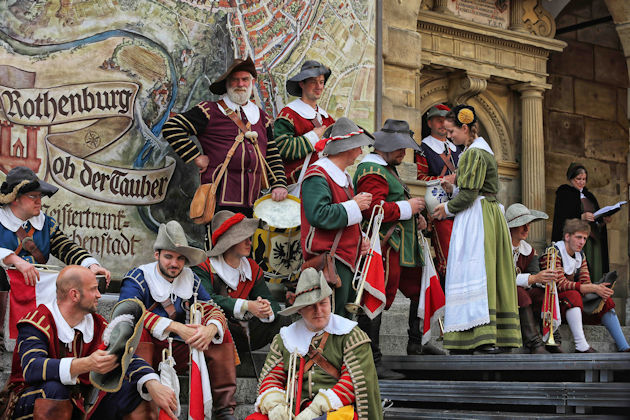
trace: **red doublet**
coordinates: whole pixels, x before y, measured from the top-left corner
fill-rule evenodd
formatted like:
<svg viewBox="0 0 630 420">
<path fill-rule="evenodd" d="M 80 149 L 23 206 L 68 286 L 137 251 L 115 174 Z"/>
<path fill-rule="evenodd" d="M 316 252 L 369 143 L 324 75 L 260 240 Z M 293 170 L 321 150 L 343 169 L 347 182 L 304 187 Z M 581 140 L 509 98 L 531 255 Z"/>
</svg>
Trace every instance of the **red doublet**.
<svg viewBox="0 0 630 420">
<path fill-rule="evenodd" d="M 277 118 L 284 118 L 291 122 L 295 130 L 295 136 L 301 136 L 311 131 L 315 128 L 315 124 L 311 121 L 301 116 L 291 108 L 287 106 L 280 111 Z M 285 172 L 288 183 L 296 183 L 304 163 L 305 159 L 298 159 L 291 161 L 285 161 Z M 335 123 L 335 121 L 331 116 L 323 117 L 322 115 L 322 125 L 329 126 Z M 311 156 L 307 166 L 316 161 L 317 159 L 317 153 L 313 153 Z"/>
<path fill-rule="evenodd" d="M 418 301 L 420 294 L 420 281 L 422 274 L 422 267 L 400 267 L 400 254 L 393 249 L 389 243 L 384 243 L 382 250 L 382 254 L 385 261 L 385 287 L 386 301 L 385 310 L 389 309 L 394 301 L 397 290 L 400 289 L 405 296 L 413 301 Z M 386 202 L 385 200 L 389 192 L 388 184 L 385 178 L 379 175 L 373 174 L 361 176 L 357 183 L 357 192 L 368 192 L 372 193 L 373 198 L 369 208 L 362 212 L 364 220 L 369 220 L 374 205 L 383 202 L 384 216 L 383 223 L 394 222 L 400 219 L 400 207 L 394 202 Z M 387 232 L 380 231 L 381 241 Z"/>
<path fill-rule="evenodd" d="M 317 229 L 311 226 L 306 217 L 303 206 L 301 206 L 301 244 L 305 261 L 325 252 L 330 251 L 338 230 Z M 359 252 L 359 247 L 362 236 L 359 224 L 344 227 L 336 252 L 336 257 L 346 264 L 354 271 Z M 308 168 L 305 175 L 305 179 L 312 176 L 319 176 L 325 178 L 332 195 L 332 204 L 338 204 L 352 199 L 353 192 L 351 187 L 347 187 L 348 191 L 334 182 L 322 166 L 315 165 Z"/>
<path fill-rule="evenodd" d="M 256 262 L 250 258 L 246 258 L 250 266 L 252 273 L 257 273 L 261 276 L 255 276 L 256 278 L 252 280 L 243 281 L 239 281 L 236 291 L 228 288 L 228 294 L 231 298 L 238 299 L 247 299 L 251 291 L 259 277 L 262 276 L 262 271 Z M 202 269 L 208 273 L 210 277 L 211 284 L 214 286 L 214 276 L 209 258 L 202 263 L 197 266 Z"/>
</svg>

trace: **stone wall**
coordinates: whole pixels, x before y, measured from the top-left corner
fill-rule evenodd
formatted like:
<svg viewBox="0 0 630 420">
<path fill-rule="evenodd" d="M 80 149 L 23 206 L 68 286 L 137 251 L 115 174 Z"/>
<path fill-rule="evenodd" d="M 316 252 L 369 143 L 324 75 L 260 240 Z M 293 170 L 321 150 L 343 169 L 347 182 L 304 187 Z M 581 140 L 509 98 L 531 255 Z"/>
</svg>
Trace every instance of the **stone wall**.
<svg viewBox="0 0 630 420">
<path fill-rule="evenodd" d="M 629 144 L 628 119 L 628 70 L 623 49 L 613 22 L 608 22 L 555 36 L 569 44 L 562 53 L 552 53 L 549 62 L 549 83 L 554 87 L 545 94 L 545 147 L 547 212 L 552 216 L 556 188 L 566 182 L 565 172 L 571 161 L 581 161 L 589 171 L 588 187 L 595 195 L 602 206 L 628 199 L 628 148 Z M 628 290 L 628 205 L 614 217 L 608 228 L 609 248 L 611 267 L 619 272 L 621 280 L 615 289 L 615 300 L 618 306 L 618 313 L 623 314 Z M 556 25 L 559 29 L 583 22 L 608 16 L 610 13 L 604 1 L 574 0 L 557 16 Z M 548 222 L 546 237 L 550 238 L 552 224 Z"/>
</svg>

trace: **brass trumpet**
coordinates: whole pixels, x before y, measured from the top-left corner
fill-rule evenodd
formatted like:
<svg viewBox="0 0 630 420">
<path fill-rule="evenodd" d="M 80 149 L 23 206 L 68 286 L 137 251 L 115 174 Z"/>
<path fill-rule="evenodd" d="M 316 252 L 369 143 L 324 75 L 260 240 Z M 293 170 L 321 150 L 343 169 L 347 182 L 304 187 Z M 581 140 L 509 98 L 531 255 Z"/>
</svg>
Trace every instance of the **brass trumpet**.
<svg viewBox="0 0 630 420">
<path fill-rule="evenodd" d="M 545 283 L 545 291 L 542 309 L 542 315 L 543 333 L 547 328 L 549 331 L 549 336 L 544 344 L 550 346 L 558 346 L 554 339 L 553 332 L 553 312 L 555 307 L 556 291 L 556 283 L 555 280 L 549 283 Z M 545 250 L 546 260 L 546 269 L 555 271 L 557 259 L 559 258 L 559 250 L 552 245 Z"/>
<path fill-rule="evenodd" d="M 373 251 L 377 241 L 380 241 L 380 229 L 384 216 L 384 209 L 383 209 L 382 203 L 373 207 L 372 213 L 365 233 L 370 239 L 370 247 L 366 255 L 360 257 L 357 263 L 357 269 L 354 274 L 352 282 L 353 289 L 357 292 L 355 301 L 352 303 L 347 303 L 344 308 L 351 313 L 356 313 L 360 311 L 362 297 L 369 267 L 374 253 Z"/>
</svg>

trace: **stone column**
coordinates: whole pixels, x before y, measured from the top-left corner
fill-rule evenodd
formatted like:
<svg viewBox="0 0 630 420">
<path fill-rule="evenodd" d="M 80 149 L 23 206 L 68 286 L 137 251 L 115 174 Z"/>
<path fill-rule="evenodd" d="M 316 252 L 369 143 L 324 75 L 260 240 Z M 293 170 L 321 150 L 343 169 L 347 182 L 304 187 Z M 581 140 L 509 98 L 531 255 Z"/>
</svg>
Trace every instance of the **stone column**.
<svg viewBox="0 0 630 420">
<path fill-rule="evenodd" d="M 522 187 L 522 203 L 530 209 L 545 211 L 545 166 L 543 120 L 543 93 L 546 87 L 526 83 L 515 86 L 521 95 L 522 121 L 522 169 L 521 173 Z M 528 241 L 534 248 L 541 250 L 545 243 L 545 223 L 531 223 Z"/>
<path fill-rule="evenodd" d="M 434 0 L 433 11 L 441 13 L 452 14 L 452 13 L 448 8 L 448 0 Z"/>
<path fill-rule="evenodd" d="M 510 19 L 510 24 L 509 29 L 514 31 L 525 32 L 529 32 L 526 27 L 523 21 L 523 11 L 522 0 L 511 0 L 509 5 L 510 9 L 509 13 Z"/>
</svg>

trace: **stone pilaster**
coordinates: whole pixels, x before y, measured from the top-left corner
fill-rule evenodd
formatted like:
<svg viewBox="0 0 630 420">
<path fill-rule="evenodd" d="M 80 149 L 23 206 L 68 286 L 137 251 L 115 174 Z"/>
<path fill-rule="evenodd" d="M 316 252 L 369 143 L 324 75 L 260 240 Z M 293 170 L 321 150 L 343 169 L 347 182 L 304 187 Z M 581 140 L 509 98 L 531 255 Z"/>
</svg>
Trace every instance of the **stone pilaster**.
<svg viewBox="0 0 630 420">
<path fill-rule="evenodd" d="M 523 0 L 511 0 L 509 7 L 510 7 L 510 24 L 509 29 L 515 31 L 527 33 L 528 31 L 523 21 L 523 9 L 522 4 Z"/>
<path fill-rule="evenodd" d="M 543 118 L 543 92 L 548 87 L 526 83 L 517 85 L 515 89 L 520 92 L 522 115 L 522 163 L 521 168 L 522 190 L 522 203 L 530 209 L 545 211 L 545 168 Z M 534 248 L 541 250 L 545 243 L 545 223 L 531 223 L 528 241 Z"/>
</svg>

